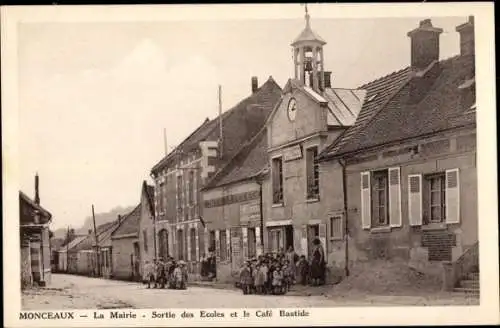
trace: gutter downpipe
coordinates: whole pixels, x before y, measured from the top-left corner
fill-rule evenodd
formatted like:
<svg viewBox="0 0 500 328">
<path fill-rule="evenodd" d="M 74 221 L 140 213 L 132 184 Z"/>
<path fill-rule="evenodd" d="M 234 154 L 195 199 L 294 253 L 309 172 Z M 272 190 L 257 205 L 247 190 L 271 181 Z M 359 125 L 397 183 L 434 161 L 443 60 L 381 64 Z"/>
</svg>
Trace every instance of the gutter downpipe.
<svg viewBox="0 0 500 328">
<path fill-rule="evenodd" d="M 348 208 L 347 187 L 347 183 L 346 164 L 345 160 L 339 158 L 339 162 L 342 167 L 342 174 L 343 196 L 343 209 L 345 217 L 344 233 L 345 239 L 345 275 L 349 277 L 349 241 L 348 214 Z"/>
<path fill-rule="evenodd" d="M 260 241 L 262 253 L 264 252 L 264 225 L 263 204 L 263 186 L 264 174 L 266 174 L 263 171 L 259 172 L 257 176 L 254 177 L 255 181 L 259 186 L 259 197 L 260 203 L 259 201 L 260 221 Z"/>
</svg>

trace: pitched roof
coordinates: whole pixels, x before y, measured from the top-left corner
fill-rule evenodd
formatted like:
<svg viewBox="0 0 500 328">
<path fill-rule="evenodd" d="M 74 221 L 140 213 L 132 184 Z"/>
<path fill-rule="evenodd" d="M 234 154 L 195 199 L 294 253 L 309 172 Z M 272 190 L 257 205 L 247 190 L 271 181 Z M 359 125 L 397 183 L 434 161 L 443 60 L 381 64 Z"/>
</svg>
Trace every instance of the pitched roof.
<svg viewBox="0 0 500 328">
<path fill-rule="evenodd" d="M 268 163 L 267 142 L 267 129 L 263 128 L 254 138 L 243 145 L 240 150 L 226 166 L 224 167 L 209 181 L 204 189 L 209 189 L 245 180 L 256 176 L 266 168 Z"/>
<path fill-rule="evenodd" d="M 144 192 L 147 199 L 150 212 L 154 217 L 155 212 L 154 199 L 154 186 L 148 185 L 146 181 L 143 181 L 143 192 Z"/>
<path fill-rule="evenodd" d="M 141 214 L 141 204 L 138 204 L 133 210 L 122 219 L 120 223 L 117 227 L 112 233 L 112 238 L 125 235 L 133 234 L 137 234 L 139 231 L 139 226 Z"/>
<path fill-rule="evenodd" d="M 58 250 L 62 251 L 66 251 L 67 249 L 71 250 L 80 243 L 88 238 L 88 236 L 84 235 L 86 236 L 75 236 L 75 238 L 74 239 L 70 241 L 68 245 L 63 247 Z"/>
<path fill-rule="evenodd" d="M 257 91 L 256 91 L 222 114 L 223 136 L 223 155 L 222 162 L 225 163 L 239 150 L 241 144 L 252 137 L 259 131 L 275 104 L 280 99 L 281 93 L 281 89 L 271 76 Z M 219 129 L 220 119 L 217 117 L 211 120 L 207 120 L 190 135 L 175 149 L 160 161 L 152 168 L 151 172 L 155 173 L 173 161 L 178 153 L 187 153 L 197 148 L 200 141 L 217 141 L 219 138 Z"/>
<path fill-rule="evenodd" d="M 111 233 L 118 224 L 118 220 L 113 220 L 115 221 L 108 222 L 98 226 L 96 229 L 97 231 L 98 241 L 100 247 L 108 246 L 109 241 Z M 95 234 L 92 232 L 91 234 L 84 236 L 84 239 L 76 245 L 74 246 L 74 250 L 77 251 L 84 250 L 88 250 L 92 249 L 92 247 L 96 245 Z"/>
<path fill-rule="evenodd" d="M 408 80 L 408 69 L 399 72 L 399 78 L 384 78 L 379 88 L 385 101 L 378 101 L 379 105 L 370 106 L 369 103 L 364 106 L 356 124 L 347 131 L 340 142 L 331 146 L 324 152 L 323 156 L 338 156 L 355 151 L 432 133 L 475 123 L 475 114 L 465 112 L 460 104 L 462 91 L 458 87 L 463 84 L 474 63 L 470 56 L 456 56 L 439 62 L 441 72 L 426 95 L 417 103 L 408 103 L 409 84 L 404 82 Z M 368 87 L 368 100 L 375 91 L 369 92 L 373 88 Z M 385 96 L 387 92 L 391 97 Z M 394 83 L 390 81 L 400 81 Z"/>
<path fill-rule="evenodd" d="M 344 132 L 342 136 L 338 138 L 329 146 L 323 151 L 320 157 L 341 153 L 357 135 L 361 131 L 363 130 L 370 121 L 384 105 L 409 81 L 412 72 L 410 66 L 403 69 L 392 73 L 363 85 L 359 89 L 366 90 L 365 100 L 357 117 L 354 124 Z"/>
<path fill-rule="evenodd" d="M 19 197 L 20 203 L 23 202 L 28 205 L 37 210 L 46 218 L 50 221 L 52 217 L 52 214 L 40 205 L 36 203 L 31 199 L 23 192 L 19 190 Z M 23 216 L 20 216 L 20 220 L 21 218 Z"/>
</svg>

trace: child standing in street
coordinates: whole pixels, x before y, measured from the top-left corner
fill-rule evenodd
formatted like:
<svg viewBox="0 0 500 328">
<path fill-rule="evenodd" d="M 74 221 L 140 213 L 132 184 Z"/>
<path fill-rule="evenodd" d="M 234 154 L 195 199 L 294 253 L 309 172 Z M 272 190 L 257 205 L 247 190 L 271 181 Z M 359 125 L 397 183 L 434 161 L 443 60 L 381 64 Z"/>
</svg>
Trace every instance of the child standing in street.
<svg viewBox="0 0 500 328">
<path fill-rule="evenodd" d="M 243 266 L 240 272 L 240 285 L 243 291 L 243 294 L 246 295 L 250 293 L 250 287 L 252 283 L 252 279 L 250 267 L 248 261 L 246 261 L 243 265 Z"/>
<path fill-rule="evenodd" d="M 273 294 L 276 295 L 281 294 L 282 289 L 283 279 L 282 271 L 280 266 L 276 266 L 273 272 L 272 288 L 273 286 Z"/>
<path fill-rule="evenodd" d="M 306 260 L 304 255 L 301 255 L 298 262 L 297 266 L 299 273 L 299 283 L 301 283 L 303 285 L 307 285 L 308 282 L 309 266 L 308 262 Z"/>
</svg>

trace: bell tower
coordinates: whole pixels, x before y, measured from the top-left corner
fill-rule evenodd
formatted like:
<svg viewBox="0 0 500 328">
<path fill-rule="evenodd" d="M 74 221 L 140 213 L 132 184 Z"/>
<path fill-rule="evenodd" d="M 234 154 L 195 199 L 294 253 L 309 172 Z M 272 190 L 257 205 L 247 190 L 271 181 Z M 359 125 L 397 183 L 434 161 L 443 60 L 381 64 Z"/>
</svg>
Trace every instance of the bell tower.
<svg viewBox="0 0 500 328">
<path fill-rule="evenodd" d="M 297 38 L 293 41 L 291 45 L 293 48 L 294 72 L 295 79 L 300 80 L 304 85 L 308 86 L 317 92 L 322 92 L 325 88 L 325 81 L 324 62 L 323 47 L 326 43 L 323 39 L 312 30 L 310 24 L 310 18 L 306 3 L 305 8 L 305 21 L 306 25 L 304 29 Z"/>
</svg>

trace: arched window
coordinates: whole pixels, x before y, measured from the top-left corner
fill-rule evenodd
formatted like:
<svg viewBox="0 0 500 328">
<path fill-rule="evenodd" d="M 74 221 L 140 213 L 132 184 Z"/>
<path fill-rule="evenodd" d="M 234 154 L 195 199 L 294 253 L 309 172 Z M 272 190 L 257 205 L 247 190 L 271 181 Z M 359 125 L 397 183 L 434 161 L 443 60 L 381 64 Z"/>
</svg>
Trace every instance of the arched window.
<svg viewBox="0 0 500 328">
<path fill-rule="evenodd" d="M 165 229 L 161 229 L 158 235 L 159 243 L 159 256 L 165 258 L 169 255 L 168 240 L 168 231 Z"/>
</svg>

